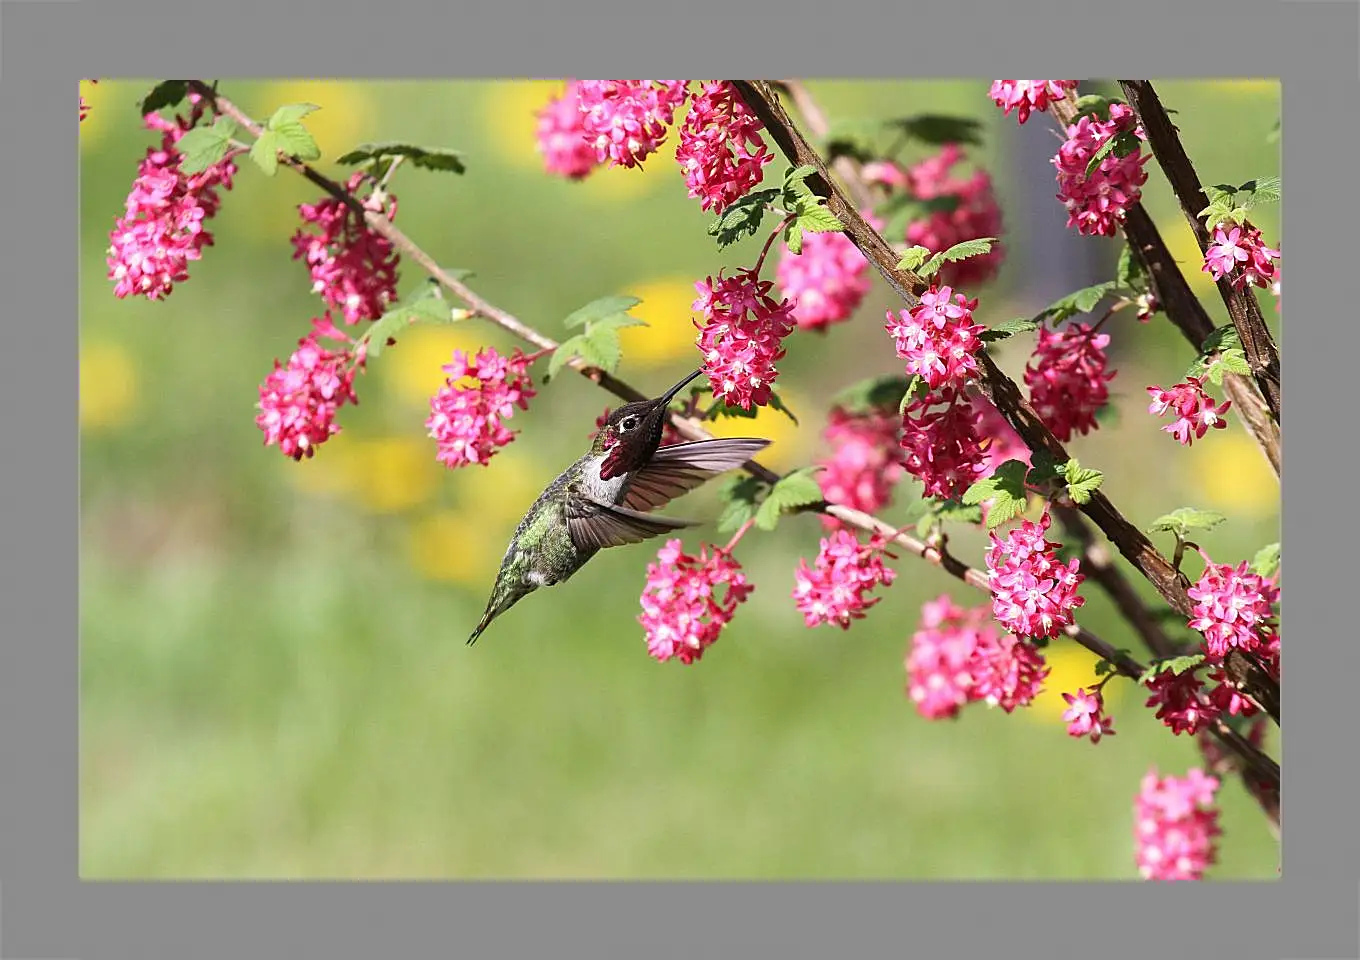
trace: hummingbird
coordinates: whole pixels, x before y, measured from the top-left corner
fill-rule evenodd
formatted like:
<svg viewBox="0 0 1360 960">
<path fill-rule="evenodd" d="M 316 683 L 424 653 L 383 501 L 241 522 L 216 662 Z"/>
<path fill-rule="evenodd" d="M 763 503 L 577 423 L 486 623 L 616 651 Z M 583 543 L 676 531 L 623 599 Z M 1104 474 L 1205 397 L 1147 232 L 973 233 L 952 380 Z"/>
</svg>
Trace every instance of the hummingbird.
<svg viewBox="0 0 1360 960">
<path fill-rule="evenodd" d="M 466 643 L 473 644 L 492 621 L 534 590 L 565 582 L 601 549 L 635 543 L 698 524 L 689 521 L 653 515 L 649 513 L 719 474 L 742 465 L 771 442 L 762 438 L 722 438 L 660 446 L 671 400 L 703 371 L 695 370 L 656 399 L 628 403 L 613 411 L 585 454 L 550 483 L 520 520 L 503 557 L 484 614 Z"/>
</svg>

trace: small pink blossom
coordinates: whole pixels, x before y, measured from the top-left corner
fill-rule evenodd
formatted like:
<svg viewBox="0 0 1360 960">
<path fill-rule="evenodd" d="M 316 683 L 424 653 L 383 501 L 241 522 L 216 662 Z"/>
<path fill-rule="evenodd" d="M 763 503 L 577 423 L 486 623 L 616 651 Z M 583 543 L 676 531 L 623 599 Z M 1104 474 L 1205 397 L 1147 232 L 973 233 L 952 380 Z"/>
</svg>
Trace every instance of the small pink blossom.
<svg viewBox="0 0 1360 960">
<path fill-rule="evenodd" d="M 316 323 L 316 329 L 301 341 L 285 365 L 275 359 L 274 368 L 259 388 L 258 414 L 255 421 L 264 434 L 264 445 L 278 445 L 283 454 L 295 460 L 313 457 L 318 447 L 341 429 L 334 421 L 339 407 L 358 402 L 353 387 L 355 371 L 350 352 L 328 350 L 320 345 L 319 338 L 335 328 L 327 316 Z"/>
<path fill-rule="evenodd" d="M 1096 413 L 1109 401 L 1108 383 L 1117 375 L 1107 369 L 1108 360 L 1105 350 L 1111 340 L 1108 334 L 1098 333 L 1089 325 L 1082 323 L 1069 323 L 1057 330 L 1040 327 L 1035 352 L 1025 371 L 1024 381 L 1030 392 L 1030 404 L 1060 442 L 1064 442 L 1097 429 Z"/>
<path fill-rule="evenodd" d="M 573 180 L 581 180 L 591 173 L 600 163 L 594 143 L 587 139 L 584 127 L 577 81 L 569 81 L 562 95 L 552 97 L 538 113 L 536 119 L 536 136 L 538 153 L 542 154 L 547 172 Z"/>
<path fill-rule="evenodd" d="M 334 197 L 327 197 L 314 204 L 300 204 L 298 208 L 304 226 L 293 235 L 294 259 L 304 259 L 309 269 L 314 292 L 319 293 L 329 308 L 340 312 L 347 325 L 380 318 L 396 296 L 399 260 L 391 242 L 371 229 L 362 217 L 346 203 Z M 395 196 L 378 189 L 371 176 L 359 170 L 346 183 L 346 191 L 355 197 L 365 181 L 373 187 L 360 203 L 365 210 L 380 212 L 390 221 L 394 219 L 397 207 Z"/>
<path fill-rule="evenodd" d="M 882 555 L 886 542 L 877 535 L 864 545 L 849 530 L 839 529 L 820 541 L 820 549 L 813 568 L 809 569 L 805 559 L 800 560 L 792 595 L 809 628 L 822 624 L 834 624 L 848 631 L 852 620 L 863 618 L 867 609 L 878 603 L 881 598 L 867 595 L 877 587 L 891 585 L 896 572 L 882 563 Z"/>
<path fill-rule="evenodd" d="M 656 561 L 647 566 L 647 582 L 640 599 L 642 611 L 638 619 L 644 628 L 649 655 L 661 662 L 674 658 L 687 665 L 699 660 L 708 646 L 713 644 L 732 617 L 737 606 L 745 601 L 754 588 L 741 571 L 741 566 L 727 549 L 703 545 L 697 557 L 684 553 L 680 539 L 670 539 L 658 552 Z M 723 598 L 719 601 L 715 590 L 724 586 Z"/>
<path fill-rule="evenodd" d="M 899 437 L 901 418 L 894 412 L 879 410 L 854 415 L 838 407 L 832 407 L 822 437 L 832 450 L 831 455 L 818 462 L 826 468 L 818 473 L 818 481 L 826 501 L 873 514 L 891 502 L 892 492 L 904 469 Z M 824 522 L 833 527 L 840 523 L 833 518 L 825 517 Z"/>
<path fill-rule="evenodd" d="M 904 464 L 907 472 L 925 484 L 923 496 L 944 499 L 957 499 L 987 470 L 987 452 L 983 445 L 986 438 L 979 434 L 979 414 L 966 393 L 950 385 L 909 403 L 903 413 L 900 444 L 905 453 Z"/>
<path fill-rule="evenodd" d="M 1059 186 L 1058 198 L 1065 204 L 1069 214 L 1067 224 L 1083 235 L 1113 236 L 1122 224 L 1129 208 L 1139 202 L 1147 175 L 1143 167 L 1152 155 L 1137 150 L 1121 158 L 1113 152 L 1106 155 L 1088 177 L 1086 170 L 1091 159 L 1113 136 L 1132 131 L 1141 139 L 1146 138 L 1132 111 L 1126 104 L 1116 103 L 1110 106 L 1110 120 L 1102 121 L 1085 114 L 1067 128 L 1067 138 L 1054 158 Z"/>
<path fill-rule="evenodd" d="M 536 395 L 528 369 L 528 359 L 518 348 L 507 358 L 488 346 L 472 356 L 461 350 L 453 350 L 452 361 L 442 367 L 447 376 L 445 383 L 431 399 L 431 412 L 425 423 L 428 433 L 438 444 L 437 460 L 451 468 L 477 464 L 486 466 L 498 449 L 511 443 L 516 434 L 503 422 L 513 416 L 515 408 L 527 410 L 529 400 Z"/>
<path fill-rule="evenodd" d="M 905 237 L 907 244 L 924 246 L 933 252 L 942 252 L 961 242 L 987 237 L 1001 237 L 1003 228 L 1001 210 L 989 174 L 979 168 L 966 178 L 949 173 L 965 156 L 957 144 L 945 144 L 938 153 L 905 170 L 906 189 L 917 199 L 925 202 L 928 214 L 909 223 Z M 992 279 L 999 271 L 1005 255 L 1003 243 L 995 242 L 987 253 L 942 265 L 936 276 L 941 284 L 972 287 Z"/>
<path fill-rule="evenodd" d="M 1233 289 L 1242 289 L 1249 285 L 1265 288 L 1271 287 L 1277 280 L 1278 272 L 1276 263 L 1281 255 L 1280 251 L 1266 246 L 1259 229 L 1248 223 L 1243 225 L 1218 225 L 1215 230 L 1212 244 L 1207 249 L 1202 270 L 1210 274 L 1215 281 L 1229 278 Z"/>
<path fill-rule="evenodd" d="M 1046 511 L 1038 523 L 1026 520 L 1001 538 L 994 531 L 989 534 L 991 544 L 986 555 L 995 618 L 1007 629 L 1021 636 L 1055 638 L 1073 622 L 1073 610 L 1085 603 L 1076 591 L 1085 577 L 1079 571 L 1080 561 L 1075 557 L 1064 565 L 1057 557 L 1058 544 L 1046 540 L 1044 535 L 1052 521 Z"/>
<path fill-rule="evenodd" d="M 1003 108 L 1003 115 L 1008 115 L 1015 109 L 1019 124 L 1024 124 L 1032 111 L 1046 111 L 1051 103 L 1066 99 L 1067 93 L 1077 87 L 1077 80 L 993 80 L 989 96 L 998 106 Z"/>
<path fill-rule="evenodd" d="M 676 158 L 684 173 L 690 197 L 700 199 L 701 209 L 719 214 L 761 182 L 764 167 L 775 155 L 760 135 L 763 125 L 750 110 L 729 81 L 706 81 L 693 97 L 679 136 Z"/>
<path fill-rule="evenodd" d="M 685 101 L 688 81 L 616 80 L 579 80 L 577 86 L 582 131 L 588 142 L 594 146 L 597 162 L 626 167 L 641 166 L 643 160 L 662 145 L 677 108 Z"/>
<path fill-rule="evenodd" d="M 1248 653 L 1266 653 L 1276 631 L 1273 606 L 1278 603 L 1280 591 L 1273 580 L 1251 572 L 1247 562 L 1243 561 L 1236 566 L 1212 563 L 1206 558 L 1206 567 L 1198 582 L 1186 592 L 1195 603 L 1188 626 L 1204 636 L 1206 653 L 1212 662 L 1219 662 L 1233 648 Z"/>
<path fill-rule="evenodd" d="M 694 322 L 700 332 L 696 342 L 702 355 L 715 400 L 747 410 L 753 405 L 762 406 L 769 403 L 772 385 L 779 374 L 774 364 L 784 356 L 782 341 L 794 330 L 793 305 L 789 300 L 775 301 L 769 294 L 773 282 L 760 279 L 757 271 L 742 269 L 730 278 L 709 277 L 695 285 L 700 294 L 692 308 L 704 317 L 704 323 Z"/>
<path fill-rule="evenodd" d="M 794 319 L 800 329 L 825 331 L 829 326 L 849 319 L 870 290 L 871 280 L 868 261 L 844 232 L 804 233 L 801 254 L 792 254 L 786 244 L 781 244 L 776 273 L 776 281 L 783 295 L 793 301 Z M 870 215 L 865 218 L 877 230 L 882 225 Z"/>
<path fill-rule="evenodd" d="M 1210 429 L 1224 429 L 1227 423 L 1223 416 L 1231 406 L 1231 400 L 1226 400 L 1218 406 L 1203 388 L 1203 380 L 1198 377 L 1187 377 L 1185 382 L 1177 384 L 1167 391 L 1156 385 L 1145 388 L 1152 399 L 1148 409 L 1149 413 L 1159 417 L 1169 411 L 1176 413 L 1176 419 L 1161 428 L 1183 445 L 1190 446 L 1195 439 L 1202 439 Z"/>
<path fill-rule="evenodd" d="M 1062 696 L 1069 706 L 1061 718 L 1068 723 L 1067 731 L 1069 735 L 1076 738 L 1089 737 L 1092 743 L 1098 743 L 1103 736 L 1113 736 L 1117 733 L 1113 728 L 1112 719 L 1103 714 L 1104 705 L 1101 688 L 1097 686 L 1089 691 L 1082 687 L 1074 694 L 1063 692 Z"/>
<path fill-rule="evenodd" d="M 897 356 L 906 361 L 906 374 L 921 376 L 929 389 L 934 390 L 946 385 L 960 387 L 978 375 L 976 355 L 983 344 L 977 335 L 986 328 L 972 322 L 977 299 L 969 300 L 948 286 L 938 287 L 932 284 L 931 288 L 921 295 L 919 304 L 909 311 L 900 311 L 896 317 L 889 311 L 885 328 L 895 341 Z"/>
<path fill-rule="evenodd" d="M 1217 862 L 1217 846 L 1215 840 L 1221 833 L 1215 801 L 1219 780 L 1194 767 L 1184 778 L 1159 777 L 1154 768 L 1144 778 L 1133 809 L 1137 867 L 1142 878 L 1152 880 L 1201 880 L 1207 867 Z"/>
<path fill-rule="evenodd" d="M 994 644 L 979 648 L 973 670 L 975 681 L 974 696 L 1010 714 L 1018 707 L 1029 705 L 1041 691 L 1049 672 L 1041 651 L 1031 643 L 1011 633 L 998 635 Z"/>
<path fill-rule="evenodd" d="M 1145 706 L 1157 708 L 1156 718 L 1160 720 L 1176 734 L 1196 734 L 1213 723 L 1219 715 L 1218 709 L 1201 695 L 1203 691 L 1203 681 L 1195 675 L 1194 670 L 1186 670 L 1179 674 L 1164 669 L 1146 682 L 1146 686 L 1151 693 Z"/>
</svg>

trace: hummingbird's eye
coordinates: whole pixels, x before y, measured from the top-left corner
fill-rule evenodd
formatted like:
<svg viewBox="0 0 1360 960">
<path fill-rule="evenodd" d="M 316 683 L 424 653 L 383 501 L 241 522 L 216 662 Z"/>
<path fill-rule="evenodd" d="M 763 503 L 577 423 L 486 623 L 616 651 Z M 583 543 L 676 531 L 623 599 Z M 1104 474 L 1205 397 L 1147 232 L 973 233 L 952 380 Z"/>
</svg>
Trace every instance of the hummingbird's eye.
<svg viewBox="0 0 1360 960">
<path fill-rule="evenodd" d="M 622 431 L 630 431 L 636 427 L 638 419 L 635 415 L 629 415 L 621 420 L 619 426 Z"/>
</svg>

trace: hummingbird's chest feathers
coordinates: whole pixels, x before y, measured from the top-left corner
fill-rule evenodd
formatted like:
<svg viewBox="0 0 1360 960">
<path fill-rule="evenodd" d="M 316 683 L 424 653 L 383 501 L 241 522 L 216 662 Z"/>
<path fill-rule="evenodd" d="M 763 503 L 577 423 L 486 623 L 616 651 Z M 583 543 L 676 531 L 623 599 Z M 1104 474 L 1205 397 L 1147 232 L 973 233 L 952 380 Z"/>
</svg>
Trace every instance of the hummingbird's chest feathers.
<svg viewBox="0 0 1360 960">
<path fill-rule="evenodd" d="M 620 500 L 629 478 L 627 474 L 614 477 L 606 480 L 601 478 L 601 471 L 606 455 L 602 454 L 584 459 L 581 472 L 581 487 L 586 494 L 597 501 L 615 506 Z"/>
</svg>

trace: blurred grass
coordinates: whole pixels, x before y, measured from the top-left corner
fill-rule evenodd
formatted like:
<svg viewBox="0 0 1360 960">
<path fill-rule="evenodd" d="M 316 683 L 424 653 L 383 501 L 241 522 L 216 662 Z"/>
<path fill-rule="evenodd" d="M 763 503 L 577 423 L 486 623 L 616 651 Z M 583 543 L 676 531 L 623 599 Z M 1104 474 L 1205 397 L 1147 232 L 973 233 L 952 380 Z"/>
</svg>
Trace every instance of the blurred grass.
<svg viewBox="0 0 1360 960">
<path fill-rule="evenodd" d="M 539 488 L 580 452 L 608 397 L 580 378 L 561 377 L 511 422 L 521 436 L 486 468 L 445 472 L 421 426 L 451 349 L 514 343 L 487 324 L 413 333 L 373 362 L 339 436 L 300 466 L 263 447 L 253 419 L 257 385 L 319 312 L 303 266 L 290 258 L 297 203 L 315 201 L 315 188 L 283 170 L 271 180 L 244 168 L 211 228 L 218 241 L 164 303 L 117 302 L 105 277 L 104 247 L 150 135 L 139 128 L 134 104 L 150 82 L 103 81 L 85 92 L 94 110 L 82 127 L 81 876 L 88 877 L 414 876 L 1132 878 L 1132 798 L 1148 766 L 1179 774 L 1199 760 L 1192 743 L 1166 734 L 1129 689 L 1111 686 L 1118 735 L 1095 747 L 1065 736 L 1057 693 L 1089 680 L 1090 656 L 1058 644 L 1049 694 L 1014 717 L 973 707 L 956 723 L 925 723 L 904 696 L 902 658 L 922 601 L 945 591 L 971 605 L 985 599 L 909 557 L 884 601 L 850 632 L 805 629 L 788 596 L 798 556 L 814 556 L 820 525 L 809 516 L 745 541 L 739 553 L 758 588 L 714 649 L 693 669 L 649 660 L 634 618 L 650 547 L 605 552 L 567 584 L 524 601 L 470 651 L 462 642 L 479 613 L 510 529 Z M 660 389 L 693 363 L 688 305 L 694 280 L 753 257 L 759 240 L 715 253 L 702 214 L 664 150 L 643 172 L 606 170 L 577 185 L 544 176 L 533 148 L 533 112 L 557 86 L 545 83 L 224 81 L 221 89 L 256 117 L 294 100 L 322 105 L 307 121 L 328 158 L 364 140 L 398 139 L 465 150 L 469 173 L 461 178 L 403 169 L 395 182 L 401 227 L 445 266 L 472 269 L 478 292 L 553 336 L 570 310 L 605 293 L 634 293 L 653 329 L 627 341 L 622 375 L 643 389 Z M 1236 561 L 1278 536 L 1278 487 L 1237 425 L 1182 452 L 1144 412 L 1143 384 L 1174 381 L 1189 361 L 1186 345 L 1159 323 L 1116 327 L 1120 423 L 1072 445 L 1084 463 L 1106 470 L 1108 493 L 1138 524 L 1186 503 L 1230 511 L 1233 520 L 1203 539 L 1214 556 Z M 770 465 L 791 468 L 818 454 L 824 392 L 898 364 L 882 344 L 881 315 L 892 299 L 880 283 L 854 324 L 790 340 L 782 382 L 799 427 L 777 415 L 719 426 L 774 437 Z M 1278 153 L 1265 139 L 1278 114 L 1279 87 L 1271 82 L 1159 82 L 1201 176 L 1213 183 L 1278 172 Z M 995 172 L 1004 208 L 1020 188 L 1052 192 L 1052 170 L 1010 171 L 984 81 L 813 82 L 830 116 L 956 111 L 982 120 L 989 143 L 976 157 Z M 1239 784 L 1222 789 L 1226 833 L 1217 877 L 1275 877 L 1276 848 Z M 1200 290 L 1193 239 L 1154 167 L 1146 202 Z M 986 322 L 1028 311 L 1022 268 L 1030 251 L 1015 248 L 1004 276 L 983 294 Z M 1090 589 L 1083 622 L 1119 646 L 1137 643 Z M 675 513 L 712 518 L 719 505 L 711 487 L 689 496 Z M 1012 344 L 1000 358 L 1018 376 L 1025 346 Z M 980 536 L 957 536 L 959 554 L 976 559 Z M 1279 237 L 1277 209 L 1259 217 L 1267 237 Z M 403 293 L 424 281 L 406 266 Z M 904 483 L 893 518 L 915 493 Z"/>
</svg>

